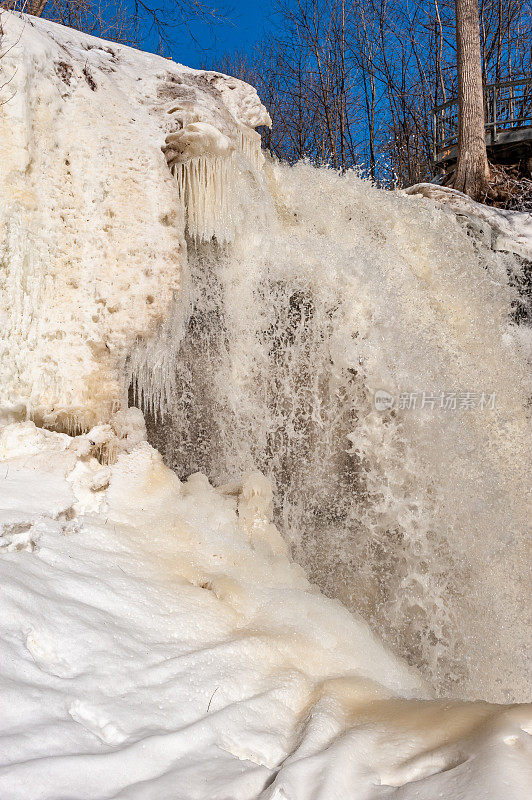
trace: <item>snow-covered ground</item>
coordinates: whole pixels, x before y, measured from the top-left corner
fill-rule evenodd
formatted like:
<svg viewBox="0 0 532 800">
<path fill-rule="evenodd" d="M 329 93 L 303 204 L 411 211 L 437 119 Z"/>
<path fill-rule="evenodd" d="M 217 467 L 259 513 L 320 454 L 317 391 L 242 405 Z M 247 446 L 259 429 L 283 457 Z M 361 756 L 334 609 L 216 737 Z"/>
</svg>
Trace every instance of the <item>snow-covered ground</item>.
<svg viewBox="0 0 532 800">
<path fill-rule="evenodd" d="M 370 798 L 523 800 L 530 784 L 531 708 L 402 699 L 429 696 L 420 678 L 380 645 L 364 623 L 311 587 L 300 568 L 287 558 L 283 541 L 269 521 L 270 487 L 258 473 L 247 477 L 241 485 L 214 490 L 200 473 L 182 483 L 163 465 L 159 454 L 140 439 L 141 423 L 133 411 L 123 430 L 134 430 L 125 441 L 104 428 L 73 439 L 23 423 L 5 427 L 0 436 L 0 492 L 2 612 L 0 616 L 0 797 L 4 800 L 89 800 L 119 798 L 146 800 L 235 800 L 257 798 L 284 800 Z M 112 448 L 120 454 L 114 466 L 104 466 L 94 457 Z"/>
</svg>

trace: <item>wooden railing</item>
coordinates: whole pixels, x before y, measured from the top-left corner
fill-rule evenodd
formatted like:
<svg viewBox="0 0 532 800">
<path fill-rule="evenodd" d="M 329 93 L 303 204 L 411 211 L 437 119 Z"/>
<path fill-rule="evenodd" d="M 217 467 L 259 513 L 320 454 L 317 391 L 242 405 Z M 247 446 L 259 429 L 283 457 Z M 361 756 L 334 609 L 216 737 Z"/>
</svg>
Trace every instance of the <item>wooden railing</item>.
<svg viewBox="0 0 532 800">
<path fill-rule="evenodd" d="M 518 141 L 531 138 L 532 130 L 532 77 L 485 85 L 484 96 L 486 142 L 488 146 Z M 433 109 L 433 155 L 435 163 L 439 163 L 456 158 L 458 139 L 458 99 L 451 100 Z"/>
</svg>

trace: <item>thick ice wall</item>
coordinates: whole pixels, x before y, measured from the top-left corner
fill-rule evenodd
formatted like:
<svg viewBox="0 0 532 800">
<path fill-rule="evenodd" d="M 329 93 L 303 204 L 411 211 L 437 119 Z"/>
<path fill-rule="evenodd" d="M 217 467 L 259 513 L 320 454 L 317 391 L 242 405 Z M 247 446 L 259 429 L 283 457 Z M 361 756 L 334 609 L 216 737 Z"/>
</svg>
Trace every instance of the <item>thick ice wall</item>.
<svg viewBox="0 0 532 800">
<path fill-rule="evenodd" d="M 0 139 L 2 166 L 0 195 L 2 226 L 2 348 L 1 407 L 19 417 L 27 414 L 48 426 L 82 426 L 104 419 L 121 400 L 120 365 L 134 338 L 148 334 L 164 313 L 178 285 L 182 244 L 175 190 L 157 146 L 162 134 L 132 92 L 122 62 L 122 51 L 113 51 L 87 39 L 54 40 L 56 28 L 9 17 L 3 42 L 2 75 L 12 79 L 4 91 Z"/>
<path fill-rule="evenodd" d="M 84 429 L 107 418 L 124 401 L 123 367 L 134 344 L 149 337 L 168 314 L 173 297 L 179 290 L 181 269 L 185 259 L 182 206 L 177 187 L 161 150 L 167 136 L 192 124 L 207 123 L 238 146 L 249 124 L 268 122 L 254 88 L 217 74 L 193 71 L 162 58 L 99 40 L 42 20 L 6 13 L 2 15 L 0 78 L 0 194 L 0 409 L 3 419 L 34 418 L 39 424 L 60 429 Z"/>
</svg>

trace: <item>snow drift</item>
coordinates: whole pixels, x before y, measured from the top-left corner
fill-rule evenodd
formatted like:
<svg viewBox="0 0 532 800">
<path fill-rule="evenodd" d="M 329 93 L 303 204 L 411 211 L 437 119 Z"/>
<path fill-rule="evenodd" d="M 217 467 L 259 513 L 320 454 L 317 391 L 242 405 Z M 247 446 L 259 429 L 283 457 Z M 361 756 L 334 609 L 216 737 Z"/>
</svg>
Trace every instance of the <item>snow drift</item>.
<svg viewBox="0 0 532 800">
<path fill-rule="evenodd" d="M 510 319 L 513 280 L 526 240 L 516 216 L 496 223 L 467 206 L 468 229 L 429 199 L 379 191 L 356 176 L 266 162 L 255 127 L 270 121 L 253 88 L 227 76 L 201 72 L 25 16 L 1 15 L 0 179 L 0 350 L 0 565 L 3 595 L 0 744 L 1 798 L 193 798 L 299 800 L 306 798 L 522 798 L 528 789 L 529 708 L 430 700 L 434 693 L 499 701 L 525 698 L 527 688 L 526 489 L 527 442 L 525 334 Z M 292 555 L 323 590 L 363 616 L 388 644 L 381 644 L 360 617 L 319 593 Z M 422 670 L 425 679 L 388 649 L 388 645 Z"/>
<path fill-rule="evenodd" d="M 30 422 L 5 426 L 0 435 L 2 553 L 0 559 L 2 594 L 1 636 L 0 795 L 4 800 L 92 800 L 96 798 L 242 800 L 374 799 L 524 798 L 529 782 L 531 708 L 404 699 L 430 696 L 422 680 L 378 642 L 366 624 L 310 585 L 301 568 L 287 558 L 285 543 L 269 520 L 270 488 L 259 474 L 246 475 L 240 485 L 216 489 L 199 473 L 182 483 L 147 443 L 107 432 L 118 456 L 113 466 L 102 466 L 98 458 L 102 429 L 75 438 L 42 430 Z M 122 429 L 140 431 L 138 418 L 131 412 Z"/>
</svg>

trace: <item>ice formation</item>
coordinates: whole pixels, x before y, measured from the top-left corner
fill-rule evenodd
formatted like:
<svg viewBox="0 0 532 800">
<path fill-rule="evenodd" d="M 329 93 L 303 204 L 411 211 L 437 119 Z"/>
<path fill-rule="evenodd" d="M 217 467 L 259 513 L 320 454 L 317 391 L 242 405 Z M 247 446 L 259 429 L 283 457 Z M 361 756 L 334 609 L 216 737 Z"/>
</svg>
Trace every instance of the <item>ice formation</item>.
<svg viewBox="0 0 532 800">
<path fill-rule="evenodd" d="M 382 192 L 356 177 L 300 164 L 293 168 L 264 159 L 255 128 L 270 121 L 253 88 L 224 75 L 197 71 L 42 21 L 5 13 L 0 44 L 0 276 L 0 563 L 2 594 L 0 681 L 0 792 L 1 800 L 147 798 L 262 800 L 435 800 L 522 800 L 529 784 L 530 708 L 430 699 L 434 694 L 504 702 L 524 699 L 527 689 L 527 334 L 510 320 L 527 235 L 521 217 L 490 215 L 461 199 Z"/>
<path fill-rule="evenodd" d="M 234 232 L 230 223 L 234 199 L 232 191 L 236 169 L 235 160 L 232 154 L 228 156 L 216 156 L 198 157 L 179 163 L 172 167 L 172 171 L 177 180 L 179 197 L 186 210 L 187 233 L 197 242 L 209 241 L 215 236 L 222 244 L 234 238 Z"/>
<path fill-rule="evenodd" d="M 260 170 L 265 160 L 260 148 L 260 135 L 251 129 L 239 128 L 237 141 L 245 162 L 236 157 L 237 148 L 230 138 L 208 123 L 197 122 L 189 124 L 166 138 L 165 156 L 178 185 L 178 192 L 186 222 L 186 231 L 195 243 L 210 242 L 214 237 L 220 245 L 233 241 L 236 232 L 232 223 L 232 210 L 238 202 L 237 195 L 238 179 L 242 168 Z"/>
<path fill-rule="evenodd" d="M 0 114 L 0 259 L 4 275 L 0 288 L 0 412 L 4 421 L 30 418 L 56 430 L 83 430 L 105 420 L 124 403 L 124 365 L 136 342 L 148 338 L 168 316 L 186 262 L 182 204 L 162 151 L 167 136 L 189 137 L 186 159 L 196 143 L 196 158 L 218 161 L 221 141 L 238 150 L 248 127 L 270 121 L 253 88 L 227 77 L 188 69 L 172 62 L 113 44 L 26 17 L 2 14 Z M 182 189 L 201 199 L 206 196 L 194 182 L 208 180 L 213 171 L 199 168 Z M 215 207 L 225 186 L 226 166 L 213 179 Z"/>
</svg>

